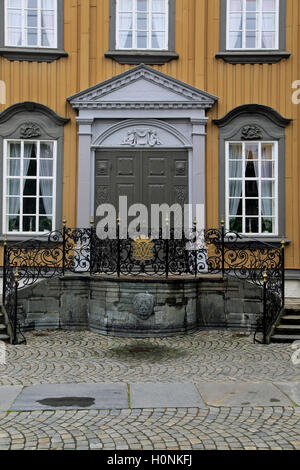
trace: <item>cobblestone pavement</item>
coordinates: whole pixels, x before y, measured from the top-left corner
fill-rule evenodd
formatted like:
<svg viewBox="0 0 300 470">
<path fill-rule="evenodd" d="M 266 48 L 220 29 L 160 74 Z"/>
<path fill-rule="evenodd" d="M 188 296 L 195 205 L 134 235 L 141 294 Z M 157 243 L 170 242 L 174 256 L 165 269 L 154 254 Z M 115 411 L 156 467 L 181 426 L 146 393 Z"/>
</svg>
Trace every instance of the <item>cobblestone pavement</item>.
<svg viewBox="0 0 300 470">
<path fill-rule="evenodd" d="M 292 408 L 283 410 L 282 408 L 209 408 L 207 409 L 178 409 L 90 411 L 60 411 L 12 413 L 0 413 L 0 449 L 99 449 L 116 450 L 135 449 L 146 450 L 235 449 L 300 449 L 300 411 Z"/>
<path fill-rule="evenodd" d="M 300 366 L 293 365 L 291 361 L 292 345 L 278 344 L 267 346 L 253 344 L 253 337 L 243 337 L 227 332 L 201 332 L 188 336 L 159 339 L 127 339 L 102 337 L 89 332 L 59 332 L 27 333 L 28 346 L 7 346 L 7 364 L 0 367 L 0 385 L 26 385 L 46 383 L 153 382 L 184 383 L 217 381 L 224 382 L 246 382 L 251 381 L 290 382 L 300 380 Z M 107 449 L 111 450 L 136 449 L 162 450 L 219 449 L 300 449 L 300 407 L 231 407 L 206 407 L 202 408 L 108 410 L 9 412 L 0 412 L 0 449 Z"/>
<path fill-rule="evenodd" d="M 123 382 L 128 383 L 141 382 L 190 383 L 202 381 L 218 381 L 222 382 L 233 381 L 265 381 L 286 382 L 300 380 L 300 367 L 291 363 L 292 348 L 290 344 L 274 344 L 267 346 L 253 343 L 253 336 L 241 337 L 231 332 L 199 332 L 191 335 L 166 338 L 132 339 L 105 337 L 86 331 L 54 331 L 27 333 L 28 346 L 7 346 L 7 366 L 0 366 L 0 385 L 25 385 L 48 383 L 60 383 Z"/>
</svg>

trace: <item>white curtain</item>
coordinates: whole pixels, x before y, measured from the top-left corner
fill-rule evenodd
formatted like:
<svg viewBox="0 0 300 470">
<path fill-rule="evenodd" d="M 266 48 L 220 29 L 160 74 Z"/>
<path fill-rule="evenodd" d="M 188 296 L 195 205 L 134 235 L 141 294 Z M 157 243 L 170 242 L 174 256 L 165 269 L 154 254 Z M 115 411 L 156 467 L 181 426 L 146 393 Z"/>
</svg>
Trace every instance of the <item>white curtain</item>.
<svg viewBox="0 0 300 470">
<path fill-rule="evenodd" d="M 9 147 L 10 151 L 10 158 L 16 160 L 9 160 L 10 170 L 10 176 L 20 176 L 20 144 L 15 144 L 11 143 Z M 16 196 L 18 193 L 20 181 L 19 179 L 10 179 L 10 195 L 17 197 L 10 198 L 10 207 L 9 212 L 12 214 L 19 214 L 20 208 L 20 200 L 18 196 Z"/>
<path fill-rule="evenodd" d="M 229 211 L 230 215 L 237 215 L 238 208 L 240 203 L 240 199 L 242 195 L 242 187 L 241 180 L 230 180 L 231 189 L 233 186 L 233 191 L 231 190 L 230 196 L 236 199 L 230 199 L 230 206 Z M 242 161 L 241 158 L 241 152 L 240 145 L 230 145 L 230 159 L 235 159 L 239 161 L 230 161 L 231 170 L 230 178 L 241 178 L 241 174 L 240 170 Z"/>
</svg>

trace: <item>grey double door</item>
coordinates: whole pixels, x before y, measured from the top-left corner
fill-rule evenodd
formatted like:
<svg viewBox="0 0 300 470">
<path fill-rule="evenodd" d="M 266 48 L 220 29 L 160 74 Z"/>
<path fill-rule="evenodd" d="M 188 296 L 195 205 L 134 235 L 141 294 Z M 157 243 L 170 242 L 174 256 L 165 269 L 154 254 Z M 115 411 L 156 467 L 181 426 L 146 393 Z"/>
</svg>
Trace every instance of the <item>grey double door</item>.
<svg viewBox="0 0 300 470">
<path fill-rule="evenodd" d="M 188 203 L 188 174 L 189 170 L 188 159 L 188 155 L 186 151 L 168 150 L 114 150 L 100 151 L 96 152 L 95 173 L 95 213 L 99 204 L 110 203 L 114 205 L 117 212 L 119 205 L 119 196 L 127 196 L 128 200 L 128 207 L 133 204 L 138 203 L 142 203 L 146 205 L 150 211 L 151 204 L 159 204 L 166 203 L 170 205 L 177 203 L 183 205 Z"/>
</svg>

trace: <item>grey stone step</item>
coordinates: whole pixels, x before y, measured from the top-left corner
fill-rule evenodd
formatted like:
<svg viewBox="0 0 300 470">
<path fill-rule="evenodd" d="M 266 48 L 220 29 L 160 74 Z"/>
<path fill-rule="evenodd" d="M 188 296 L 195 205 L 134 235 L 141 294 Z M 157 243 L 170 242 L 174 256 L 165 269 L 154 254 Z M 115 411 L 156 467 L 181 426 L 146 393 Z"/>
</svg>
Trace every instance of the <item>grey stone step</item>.
<svg viewBox="0 0 300 470">
<path fill-rule="evenodd" d="M 292 343 L 295 341 L 300 341 L 300 334 L 291 335 L 293 334 L 288 335 L 276 334 L 271 337 L 271 342 L 274 343 Z"/>
<path fill-rule="evenodd" d="M 7 328 L 5 324 L 0 323 L 0 331 L 6 330 L 6 328 Z"/>
<path fill-rule="evenodd" d="M 300 325 L 294 324 L 279 324 L 281 325 L 277 326 L 276 331 L 280 331 L 279 330 L 283 332 L 285 331 L 289 332 L 293 330 L 295 330 L 295 332 L 299 332 L 300 335 Z"/>
<path fill-rule="evenodd" d="M 300 315 L 300 309 L 298 308 L 294 308 L 288 307 L 290 308 L 285 308 L 285 315 Z"/>
<path fill-rule="evenodd" d="M 300 324 L 300 315 L 286 315 L 281 318 L 281 322 L 284 324 L 294 324 L 296 325 Z"/>
</svg>

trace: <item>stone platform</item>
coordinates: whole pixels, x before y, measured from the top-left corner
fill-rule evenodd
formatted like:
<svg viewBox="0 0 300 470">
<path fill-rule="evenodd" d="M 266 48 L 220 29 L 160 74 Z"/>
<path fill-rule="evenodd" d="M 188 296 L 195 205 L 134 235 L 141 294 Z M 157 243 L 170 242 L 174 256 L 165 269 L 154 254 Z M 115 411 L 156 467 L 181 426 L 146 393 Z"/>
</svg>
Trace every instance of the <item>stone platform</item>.
<svg viewBox="0 0 300 470">
<path fill-rule="evenodd" d="M 254 331 L 258 318 L 262 311 L 262 290 L 245 281 L 232 278 L 223 278 L 218 275 L 180 276 L 167 278 L 134 276 L 118 278 L 114 276 L 67 275 L 67 276 L 42 281 L 30 287 L 22 289 L 19 294 L 19 308 L 25 317 L 25 330 L 56 329 L 88 329 L 106 335 L 130 337 L 156 337 L 171 336 L 180 333 L 191 333 L 200 328 L 207 329 L 219 328 Z"/>
</svg>

